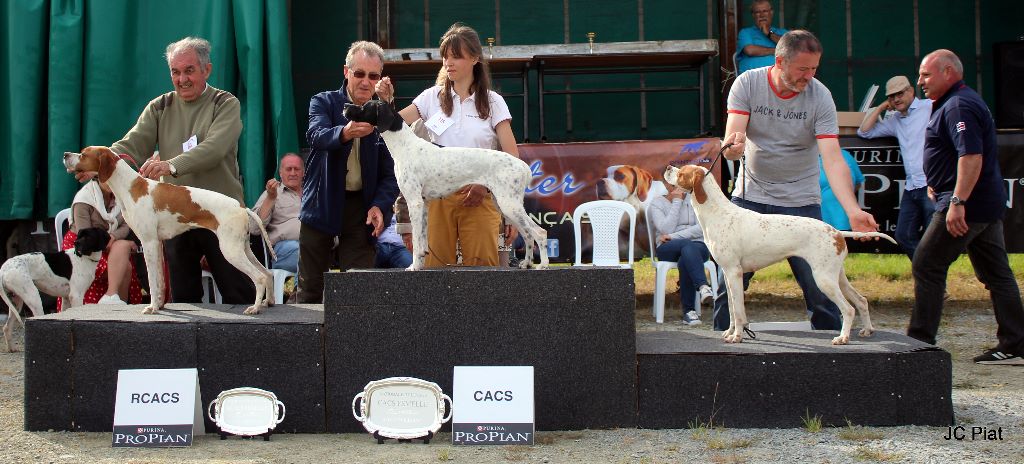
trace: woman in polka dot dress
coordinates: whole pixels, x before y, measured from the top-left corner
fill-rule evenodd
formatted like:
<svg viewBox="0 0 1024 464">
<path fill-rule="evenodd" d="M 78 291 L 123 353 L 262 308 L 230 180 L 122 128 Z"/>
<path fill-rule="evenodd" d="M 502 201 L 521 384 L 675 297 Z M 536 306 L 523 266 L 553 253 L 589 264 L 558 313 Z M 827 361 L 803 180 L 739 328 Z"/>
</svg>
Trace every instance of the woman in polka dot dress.
<svg viewBox="0 0 1024 464">
<path fill-rule="evenodd" d="M 97 267 L 94 281 L 84 295 L 84 304 L 138 304 L 142 302 L 141 288 L 130 255 L 138 250 L 136 243 L 127 239 L 130 230 L 123 218 L 118 204 L 107 186 L 99 181 L 88 181 L 76 195 L 72 205 L 70 230 L 64 236 L 63 249 L 72 248 L 79 230 L 92 227 L 107 229 L 111 237 L 110 242 L 104 251 Z"/>
</svg>

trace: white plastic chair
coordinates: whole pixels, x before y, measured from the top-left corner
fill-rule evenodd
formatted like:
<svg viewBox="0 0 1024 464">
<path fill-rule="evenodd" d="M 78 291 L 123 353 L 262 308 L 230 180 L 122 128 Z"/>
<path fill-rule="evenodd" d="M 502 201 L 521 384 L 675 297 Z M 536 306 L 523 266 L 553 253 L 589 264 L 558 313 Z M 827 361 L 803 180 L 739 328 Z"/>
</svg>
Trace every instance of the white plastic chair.
<svg viewBox="0 0 1024 464">
<path fill-rule="evenodd" d="M 598 200 L 580 204 L 573 213 L 573 219 L 575 243 L 575 259 L 574 266 L 582 265 L 582 250 L 583 246 L 581 236 L 582 216 L 587 215 L 593 232 L 592 252 L 593 256 L 592 266 L 615 266 L 625 268 L 631 268 L 634 260 L 634 248 L 636 221 L 636 209 L 630 204 L 615 200 Z M 624 214 L 628 215 L 629 223 L 628 255 L 625 263 L 621 262 L 619 252 L 619 228 Z"/>
<path fill-rule="evenodd" d="M 663 323 L 667 280 L 669 270 L 679 268 L 676 262 L 658 260 L 656 252 L 656 233 L 649 214 L 645 214 L 645 220 L 651 251 L 651 261 L 656 273 L 652 311 L 657 323 Z M 704 263 L 704 267 L 708 274 L 708 281 L 713 294 L 717 294 L 718 285 L 717 266 L 713 261 L 709 260 Z M 701 306 L 699 290 L 695 295 L 695 307 L 699 314 Z"/>
<path fill-rule="evenodd" d="M 286 281 L 289 277 L 296 278 L 296 273 L 282 269 L 275 269 L 271 268 L 270 255 L 269 248 L 265 242 L 261 238 L 261 243 L 264 243 L 263 263 L 271 272 L 273 276 L 273 286 L 274 304 L 284 304 L 284 289 Z"/>
<path fill-rule="evenodd" d="M 69 223 L 71 211 L 71 208 L 66 208 L 58 212 L 54 220 L 54 231 L 56 238 L 56 242 L 57 250 L 61 252 L 65 225 Z"/>
<path fill-rule="evenodd" d="M 222 296 L 210 271 L 202 270 L 202 281 L 203 295 L 202 302 L 205 303 L 222 304 Z M 211 301 L 211 290 L 212 289 L 213 298 Z"/>
</svg>

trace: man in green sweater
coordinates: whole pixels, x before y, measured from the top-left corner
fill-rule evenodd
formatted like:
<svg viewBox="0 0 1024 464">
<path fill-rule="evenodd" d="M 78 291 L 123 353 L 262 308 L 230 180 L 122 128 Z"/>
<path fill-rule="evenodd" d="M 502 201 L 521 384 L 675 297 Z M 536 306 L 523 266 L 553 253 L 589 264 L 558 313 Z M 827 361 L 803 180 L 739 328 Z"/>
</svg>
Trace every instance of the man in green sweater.
<svg viewBox="0 0 1024 464">
<path fill-rule="evenodd" d="M 209 42 L 200 38 L 188 37 L 168 45 L 165 53 L 174 90 L 157 97 L 146 106 L 134 127 L 110 148 L 116 153 L 127 153 L 140 163 L 145 160 L 139 171 L 142 176 L 174 184 L 212 190 L 244 202 L 237 157 L 239 136 L 242 129 L 239 100 L 229 92 L 207 85 L 212 68 Z M 168 265 L 172 301 L 196 303 L 202 300 L 201 261 L 204 255 L 225 304 L 249 304 L 255 297 L 255 289 L 250 279 L 224 259 L 216 235 L 207 229 L 194 229 L 164 242 L 164 255 Z M 160 153 L 146 159 L 158 149 Z"/>
</svg>

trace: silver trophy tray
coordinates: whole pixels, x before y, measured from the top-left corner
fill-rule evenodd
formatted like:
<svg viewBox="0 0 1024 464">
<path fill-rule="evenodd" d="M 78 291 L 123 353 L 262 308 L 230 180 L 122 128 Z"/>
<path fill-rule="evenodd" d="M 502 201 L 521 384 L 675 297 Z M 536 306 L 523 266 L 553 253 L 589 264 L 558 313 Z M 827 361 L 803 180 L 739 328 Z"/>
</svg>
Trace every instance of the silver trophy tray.
<svg viewBox="0 0 1024 464">
<path fill-rule="evenodd" d="M 225 439 L 227 434 L 246 436 L 263 435 L 267 441 L 274 428 L 285 418 L 285 405 L 279 401 L 273 392 L 251 387 L 241 387 L 221 392 L 216 399 L 209 404 L 208 411 L 208 416 L 219 428 L 221 432 L 221 439 Z"/>
<path fill-rule="evenodd" d="M 407 440 L 424 438 L 425 444 L 451 417 L 451 398 L 443 393 L 440 387 L 435 383 L 411 377 L 393 377 L 369 382 L 362 391 L 354 397 L 352 405 L 354 417 L 362 423 L 363 427 L 382 444 L 384 438 Z M 446 412 L 445 401 L 449 406 Z"/>
</svg>

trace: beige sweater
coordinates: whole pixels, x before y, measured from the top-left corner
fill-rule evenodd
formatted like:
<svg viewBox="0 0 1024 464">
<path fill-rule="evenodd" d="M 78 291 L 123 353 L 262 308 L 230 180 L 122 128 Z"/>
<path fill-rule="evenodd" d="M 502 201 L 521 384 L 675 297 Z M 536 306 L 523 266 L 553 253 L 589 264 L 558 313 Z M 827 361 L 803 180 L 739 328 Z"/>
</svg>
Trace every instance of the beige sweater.
<svg viewBox="0 0 1024 464">
<path fill-rule="evenodd" d="M 127 153 L 141 165 L 155 150 L 159 150 L 161 160 L 169 161 L 176 171 L 176 177 L 165 176 L 162 181 L 180 185 L 197 187 L 222 193 L 244 203 L 238 163 L 238 141 L 242 128 L 240 116 L 240 103 L 231 93 L 209 86 L 199 98 L 191 102 L 182 101 L 174 91 L 158 96 L 146 106 L 134 127 L 119 141 L 111 147 L 115 153 Z M 183 154 L 183 145 L 195 135 L 197 146 Z"/>
</svg>

